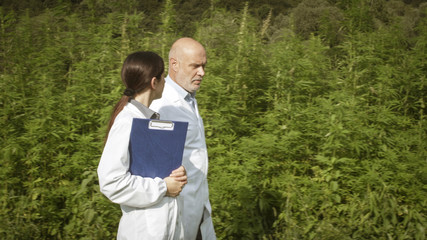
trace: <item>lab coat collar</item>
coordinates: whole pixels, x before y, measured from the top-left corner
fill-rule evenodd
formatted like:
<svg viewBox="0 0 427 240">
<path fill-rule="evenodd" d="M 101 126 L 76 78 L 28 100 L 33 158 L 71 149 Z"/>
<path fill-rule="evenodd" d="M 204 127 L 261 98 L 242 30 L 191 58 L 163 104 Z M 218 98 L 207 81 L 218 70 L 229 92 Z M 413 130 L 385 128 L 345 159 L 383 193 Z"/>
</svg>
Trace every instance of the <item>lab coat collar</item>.
<svg viewBox="0 0 427 240">
<path fill-rule="evenodd" d="M 144 116 L 145 118 L 150 119 L 158 119 L 160 118 L 160 114 L 150 109 L 141 103 L 135 100 L 136 99 L 131 99 L 130 102 L 130 104 L 134 105 Z"/>
</svg>

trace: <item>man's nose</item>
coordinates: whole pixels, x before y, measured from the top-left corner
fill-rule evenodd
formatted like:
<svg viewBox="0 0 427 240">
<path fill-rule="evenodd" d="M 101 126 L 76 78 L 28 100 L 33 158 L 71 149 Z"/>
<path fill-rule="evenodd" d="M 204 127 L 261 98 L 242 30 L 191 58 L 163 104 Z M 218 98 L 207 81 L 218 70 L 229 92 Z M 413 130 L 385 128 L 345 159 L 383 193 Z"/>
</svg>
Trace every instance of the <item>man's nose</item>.
<svg viewBox="0 0 427 240">
<path fill-rule="evenodd" d="M 205 75 L 205 72 L 203 67 L 199 67 L 198 71 L 198 75 L 202 77 Z"/>
</svg>

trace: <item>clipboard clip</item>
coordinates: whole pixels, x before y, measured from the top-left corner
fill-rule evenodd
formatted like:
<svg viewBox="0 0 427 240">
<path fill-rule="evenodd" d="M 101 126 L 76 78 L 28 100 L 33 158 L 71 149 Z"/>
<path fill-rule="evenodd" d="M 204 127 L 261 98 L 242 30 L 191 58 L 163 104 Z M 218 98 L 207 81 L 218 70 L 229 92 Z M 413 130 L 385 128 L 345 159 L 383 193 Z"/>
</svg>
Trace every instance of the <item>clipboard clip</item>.
<svg viewBox="0 0 427 240">
<path fill-rule="evenodd" d="M 155 120 L 151 120 L 148 127 L 149 129 L 158 130 L 164 130 L 173 131 L 174 129 L 174 123 L 171 121 L 165 121 Z"/>
</svg>

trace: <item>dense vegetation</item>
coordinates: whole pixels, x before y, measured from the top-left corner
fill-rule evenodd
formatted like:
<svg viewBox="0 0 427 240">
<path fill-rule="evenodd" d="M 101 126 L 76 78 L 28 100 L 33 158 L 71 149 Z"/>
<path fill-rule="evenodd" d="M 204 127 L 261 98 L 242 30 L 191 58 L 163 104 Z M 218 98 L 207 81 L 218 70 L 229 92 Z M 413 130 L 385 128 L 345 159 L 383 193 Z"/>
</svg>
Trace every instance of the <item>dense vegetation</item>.
<svg viewBox="0 0 427 240">
<path fill-rule="evenodd" d="M 0 239 L 114 239 L 120 214 L 119 206 L 110 202 L 99 192 L 96 173 L 110 111 L 123 90 L 119 74 L 122 61 L 129 52 L 145 49 L 155 51 L 165 57 L 172 42 L 180 36 L 191 36 L 203 43 L 208 51 L 207 75 L 198 96 L 201 114 L 204 118 L 210 158 L 209 180 L 214 222 L 219 239 L 425 239 L 427 196 L 426 80 L 427 6 L 420 1 L 374 0 L 323 0 L 253 1 L 136 1 L 91 0 L 75 1 L 4 1 L 0 10 Z"/>
</svg>

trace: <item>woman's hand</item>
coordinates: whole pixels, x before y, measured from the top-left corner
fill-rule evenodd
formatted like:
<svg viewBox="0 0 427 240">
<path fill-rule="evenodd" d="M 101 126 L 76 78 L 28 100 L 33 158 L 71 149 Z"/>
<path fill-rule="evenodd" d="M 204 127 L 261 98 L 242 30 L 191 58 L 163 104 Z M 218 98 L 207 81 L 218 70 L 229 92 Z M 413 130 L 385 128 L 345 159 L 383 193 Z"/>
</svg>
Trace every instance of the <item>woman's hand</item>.
<svg viewBox="0 0 427 240">
<path fill-rule="evenodd" d="M 182 165 L 180 167 L 172 171 L 172 173 L 167 177 L 163 180 L 166 182 L 167 187 L 167 191 L 166 195 L 171 197 L 175 197 L 179 195 L 179 194 L 182 190 L 184 186 L 187 182 L 187 177 L 185 169 Z"/>
</svg>

